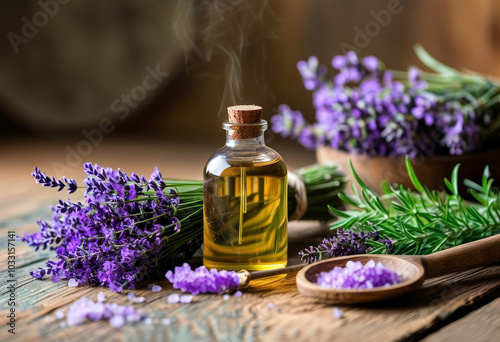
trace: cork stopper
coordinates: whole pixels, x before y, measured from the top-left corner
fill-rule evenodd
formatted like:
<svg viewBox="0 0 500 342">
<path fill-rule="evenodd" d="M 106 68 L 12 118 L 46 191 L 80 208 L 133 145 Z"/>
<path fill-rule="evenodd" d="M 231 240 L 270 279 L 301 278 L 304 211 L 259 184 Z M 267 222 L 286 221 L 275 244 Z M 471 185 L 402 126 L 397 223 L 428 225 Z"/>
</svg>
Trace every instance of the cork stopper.
<svg viewBox="0 0 500 342">
<path fill-rule="evenodd" d="M 236 106 L 228 107 L 228 119 L 229 123 L 240 124 L 250 124 L 248 125 L 243 125 L 231 126 L 232 131 L 230 134 L 231 139 L 249 139 L 257 137 L 261 135 L 261 125 L 251 125 L 254 124 L 259 124 L 261 121 L 262 111 L 262 107 L 254 105 L 238 105 Z"/>
</svg>

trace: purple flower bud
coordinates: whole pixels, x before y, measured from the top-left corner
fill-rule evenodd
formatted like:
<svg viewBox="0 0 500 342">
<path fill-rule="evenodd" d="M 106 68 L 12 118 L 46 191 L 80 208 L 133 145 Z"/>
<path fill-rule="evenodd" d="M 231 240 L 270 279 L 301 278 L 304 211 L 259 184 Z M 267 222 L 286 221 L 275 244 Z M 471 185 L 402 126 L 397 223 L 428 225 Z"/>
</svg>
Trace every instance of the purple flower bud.
<svg viewBox="0 0 500 342">
<path fill-rule="evenodd" d="M 368 56 L 363 59 L 363 63 L 366 68 L 371 71 L 374 72 L 379 70 L 379 60 L 374 56 Z"/>
</svg>

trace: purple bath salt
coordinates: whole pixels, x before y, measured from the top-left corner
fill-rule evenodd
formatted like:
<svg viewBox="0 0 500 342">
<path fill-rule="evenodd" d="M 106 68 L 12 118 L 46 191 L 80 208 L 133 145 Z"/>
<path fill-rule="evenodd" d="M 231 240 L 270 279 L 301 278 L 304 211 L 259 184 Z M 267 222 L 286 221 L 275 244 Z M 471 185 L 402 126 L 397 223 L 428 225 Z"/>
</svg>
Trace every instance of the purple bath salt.
<svg viewBox="0 0 500 342">
<path fill-rule="evenodd" d="M 108 320 L 113 327 L 120 327 L 127 323 L 135 323 L 145 318 L 145 316 L 138 310 L 131 306 L 125 306 L 114 303 L 95 302 L 87 297 L 82 297 L 70 305 L 68 310 L 65 315 L 66 319 L 66 324 L 69 326 L 79 325 L 87 321 L 93 321 Z"/>
<path fill-rule="evenodd" d="M 328 272 L 321 272 L 318 276 L 316 282 L 319 285 L 324 287 L 340 289 L 370 289 L 376 287 L 382 287 L 396 284 L 400 281 L 397 273 L 387 268 L 380 263 L 375 264 L 374 260 L 370 260 L 364 265 L 359 261 L 348 261 L 345 267 L 334 267 L 334 269 Z"/>
<path fill-rule="evenodd" d="M 100 292 L 99 292 L 97 296 L 97 300 L 98 302 L 102 302 L 106 301 L 106 299 L 105 295 L 102 291 Z"/>
<path fill-rule="evenodd" d="M 193 298 L 193 295 L 182 295 L 181 297 L 180 295 L 179 302 L 182 303 L 187 304 L 192 302 Z"/>
<path fill-rule="evenodd" d="M 112 326 L 116 328 L 118 328 L 124 325 L 125 323 L 125 319 L 123 316 L 119 315 L 114 315 L 116 316 L 111 317 L 109 321 Z"/>
<path fill-rule="evenodd" d="M 181 266 L 175 267 L 174 272 L 168 271 L 165 276 L 173 285 L 173 289 L 179 289 L 183 292 L 191 292 L 192 295 L 196 295 L 200 293 L 216 293 L 221 294 L 228 290 L 238 289 L 240 282 L 237 272 L 223 270 L 219 271 L 215 269 L 208 270 L 204 265 L 192 270 L 189 264 L 185 263 Z"/>
<path fill-rule="evenodd" d="M 180 299 L 180 298 L 179 294 L 175 293 L 173 293 L 167 297 L 167 302 L 170 304 L 175 304 L 179 303 Z"/>
</svg>

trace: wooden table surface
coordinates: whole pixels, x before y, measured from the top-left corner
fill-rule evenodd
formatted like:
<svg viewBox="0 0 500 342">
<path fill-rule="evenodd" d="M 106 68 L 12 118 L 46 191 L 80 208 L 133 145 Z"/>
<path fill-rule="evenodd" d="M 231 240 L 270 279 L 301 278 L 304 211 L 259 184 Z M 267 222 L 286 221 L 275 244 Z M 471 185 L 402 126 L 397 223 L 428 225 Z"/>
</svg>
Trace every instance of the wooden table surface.
<svg viewBox="0 0 500 342">
<path fill-rule="evenodd" d="M 107 289 L 91 287 L 68 288 L 66 280 L 55 284 L 48 280 L 35 280 L 27 272 L 42 266 L 53 254 L 47 251 L 35 252 L 24 244 L 15 241 L 16 260 L 15 281 L 15 335 L 8 333 L 9 297 L 7 263 L 7 231 L 15 231 L 17 235 L 38 230 L 35 220 L 50 218 L 48 206 L 60 198 L 66 199 L 66 195 L 34 184 L 29 173 L 36 164 L 52 174 L 51 164 L 65 156 L 64 147 L 57 143 L 27 144 L 19 143 L 0 151 L 1 174 L 0 185 L 0 341 L 277 341 L 282 340 L 311 341 L 500 341 L 500 265 L 484 267 L 461 273 L 428 280 L 419 291 L 411 295 L 388 302 L 360 306 L 334 305 L 303 296 L 297 292 L 293 275 L 268 283 L 254 283 L 240 298 L 232 297 L 226 300 L 220 295 L 197 295 L 191 304 L 167 304 L 167 295 L 177 293 L 166 280 L 154 281 L 163 287 L 161 292 L 153 293 L 146 285 L 134 292 L 136 296 L 146 296 L 146 302 L 133 305 L 152 318 L 150 325 L 143 322 L 114 329 L 107 321 L 91 322 L 78 326 L 68 327 L 54 316 L 57 309 L 67 310 L 70 304 L 84 295 L 96 301 L 97 294 L 102 290 L 110 302 L 129 304 L 126 291 L 118 295 Z M 141 154 L 139 147 L 125 141 L 105 143 L 94 151 L 90 160 L 115 167 L 120 166 L 127 172 L 134 170 L 147 174 L 156 165 L 169 172 L 168 176 L 174 178 L 199 179 L 198 172 L 207 158 L 206 151 L 187 146 L 184 154 L 179 148 L 171 150 L 156 146 Z M 328 228 L 316 222 L 292 222 L 289 228 L 290 264 L 299 263 L 296 252 L 329 232 Z M 311 154 L 290 152 L 283 153 L 293 166 L 303 166 L 313 161 Z M 78 179 L 82 168 L 69 170 L 69 176 Z M 335 307 L 343 311 L 343 318 L 335 318 L 332 313 Z M 127 153 L 123 149 L 142 156 L 139 163 Z M 170 318 L 171 324 L 162 324 L 162 318 Z M 163 157 L 159 160 L 154 158 L 161 152 Z"/>
</svg>

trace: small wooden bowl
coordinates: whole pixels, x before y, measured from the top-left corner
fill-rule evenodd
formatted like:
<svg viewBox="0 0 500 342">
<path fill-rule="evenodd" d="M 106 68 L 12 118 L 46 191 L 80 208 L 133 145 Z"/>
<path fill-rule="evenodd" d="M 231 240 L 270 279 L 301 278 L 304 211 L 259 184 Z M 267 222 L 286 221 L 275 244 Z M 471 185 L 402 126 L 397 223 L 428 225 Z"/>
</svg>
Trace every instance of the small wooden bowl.
<svg viewBox="0 0 500 342">
<path fill-rule="evenodd" d="M 314 263 L 302 269 L 297 275 L 296 284 L 297 282 L 298 291 L 304 295 L 333 302 L 349 304 L 364 303 L 379 301 L 399 296 L 418 289 L 425 280 L 425 270 L 422 265 L 402 257 L 396 257 L 388 255 L 358 255 L 354 256 L 338 257 Z M 386 287 L 379 287 L 371 289 L 364 289 L 360 290 L 350 289 L 337 289 L 327 288 L 316 284 L 316 279 L 320 272 L 330 272 L 335 266 L 344 267 L 349 260 L 354 261 L 359 261 L 364 264 L 373 259 L 376 263 L 380 262 L 387 268 L 397 272 L 402 280 L 400 283 Z"/>
</svg>

